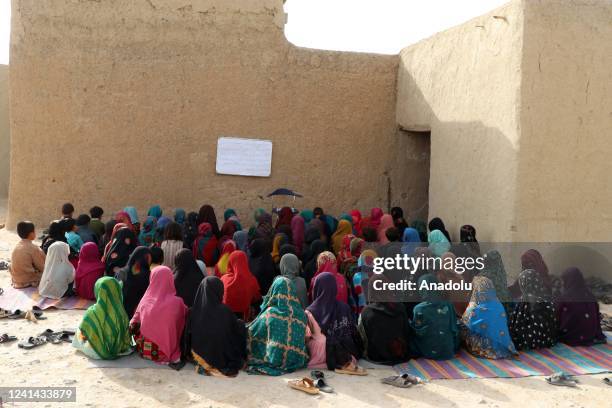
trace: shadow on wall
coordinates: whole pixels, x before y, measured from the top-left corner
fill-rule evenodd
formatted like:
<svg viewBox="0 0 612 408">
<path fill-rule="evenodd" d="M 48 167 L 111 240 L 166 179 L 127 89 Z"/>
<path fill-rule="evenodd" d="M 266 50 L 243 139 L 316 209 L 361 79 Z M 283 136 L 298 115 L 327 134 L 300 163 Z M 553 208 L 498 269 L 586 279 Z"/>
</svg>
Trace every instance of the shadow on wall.
<svg viewBox="0 0 612 408">
<path fill-rule="evenodd" d="M 9 127 L 9 118 L 8 83 L 9 69 L 8 65 L 0 65 L 0 199 L 7 198 L 8 196 L 9 175 L 10 167 L 10 150 Z"/>
</svg>

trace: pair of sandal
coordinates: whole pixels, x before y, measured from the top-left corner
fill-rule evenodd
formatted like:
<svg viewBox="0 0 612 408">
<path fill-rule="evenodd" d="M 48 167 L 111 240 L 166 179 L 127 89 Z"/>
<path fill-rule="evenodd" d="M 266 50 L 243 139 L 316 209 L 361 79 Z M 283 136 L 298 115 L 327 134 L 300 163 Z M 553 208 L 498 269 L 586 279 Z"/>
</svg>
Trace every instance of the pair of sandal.
<svg viewBox="0 0 612 408">
<path fill-rule="evenodd" d="M 334 371 L 339 374 L 355 375 L 360 376 L 365 376 L 368 374 L 366 369 L 363 368 L 358 366 L 351 362 L 345 366 L 344 367 L 335 369 Z"/>
<path fill-rule="evenodd" d="M 19 309 L 17 309 L 12 312 L 4 309 L 0 309 L 0 318 L 19 319 L 23 318 L 30 321 L 34 321 L 43 320 L 47 318 L 43 316 L 43 311 L 37 306 L 33 306 L 32 310 L 27 311 L 23 311 Z"/>
<path fill-rule="evenodd" d="M 407 373 L 399 376 L 394 376 L 388 377 L 381 379 L 382 383 L 400 388 L 408 388 L 414 385 L 422 384 L 423 380 L 419 377 Z"/>
<path fill-rule="evenodd" d="M 546 377 L 545 379 L 549 384 L 558 386 L 577 387 L 578 381 L 574 376 L 561 371 L 551 375 L 550 377 Z"/>
<path fill-rule="evenodd" d="M 48 329 L 43 332 L 37 336 L 29 338 L 18 343 L 19 348 L 27 349 L 31 349 L 47 343 L 58 344 L 65 342 L 72 342 L 73 337 L 75 334 L 75 332 L 71 330 L 63 330 L 56 332 L 50 329 Z"/>
<path fill-rule="evenodd" d="M 320 394 L 318 392 L 333 393 L 334 389 L 326 383 L 324 373 L 318 370 L 314 370 L 310 373 L 312 378 L 305 377 L 301 379 L 292 380 L 288 382 L 289 387 L 313 395 Z"/>
<path fill-rule="evenodd" d="M 17 337 L 13 336 L 11 336 L 5 333 L 5 334 L 0 335 L 0 343 L 8 343 L 17 340 Z"/>
</svg>

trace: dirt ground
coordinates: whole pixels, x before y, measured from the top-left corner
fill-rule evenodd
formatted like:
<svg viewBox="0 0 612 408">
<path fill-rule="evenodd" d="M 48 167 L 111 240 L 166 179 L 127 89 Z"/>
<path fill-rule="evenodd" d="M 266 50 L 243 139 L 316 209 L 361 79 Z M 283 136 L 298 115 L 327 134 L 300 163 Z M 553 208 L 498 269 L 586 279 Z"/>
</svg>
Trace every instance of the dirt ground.
<svg viewBox="0 0 612 408">
<path fill-rule="evenodd" d="M 59 345 L 47 344 L 29 351 L 20 350 L 15 343 L 0 344 L 0 371 L 2 375 L 0 386 L 75 386 L 77 390 L 77 404 L 32 403 L 13 406 L 146 407 L 177 407 L 181 406 L 210 407 L 328 407 L 336 406 L 365 407 L 539 407 L 601 407 L 610 406 L 612 387 L 603 384 L 604 375 L 580 376 L 581 386 L 575 389 L 549 386 L 542 377 L 502 379 L 438 380 L 408 389 L 398 389 L 381 384 L 380 379 L 395 373 L 390 369 L 371 369 L 367 377 L 352 377 L 330 374 L 328 382 L 335 388 L 335 393 L 312 396 L 290 389 L 286 384 L 288 380 L 308 375 L 307 370 L 279 377 L 254 376 L 242 373 L 235 379 L 222 379 L 198 375 L 188 366 L 179 372 L 168 369 L 149 369 L 91 368 L 86 358 L 66 343 Z M 0 320 L 0 333 L 8 333 L 22 338 L 38 334 L 47 328 L 58 329 L 77 326 L 84 311 L 49 310 L 45 314 L 49 319 L 35 323 L 24 320 Z M 9 258 L 10 250 L 18 239 L 16 235 L 1 228 L 0 233 L 0 260 Z M 9 271 L 0 271 L 0 287 L 8 287 L 10 283 Z"/>
</svg>

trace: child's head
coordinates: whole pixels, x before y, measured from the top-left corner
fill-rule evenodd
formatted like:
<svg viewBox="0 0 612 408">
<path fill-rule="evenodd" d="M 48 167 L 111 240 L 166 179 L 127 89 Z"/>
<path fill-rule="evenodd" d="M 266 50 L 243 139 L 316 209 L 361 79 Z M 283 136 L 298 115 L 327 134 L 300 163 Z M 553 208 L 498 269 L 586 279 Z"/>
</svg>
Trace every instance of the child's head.
<svg viewBox="0 0 612 408">
<path fill-rule="evenodd" d="M 35 226 L 32 222 L 28 221 L 22 221 L 17 224 L 17 232 L 20 238 L 24 239 L 33 240 L 35 239 Z"/>
<path fill-rule="evenodd" d="M 76 223 L 74 219 L 70 218 L 68 219 L 66 219 L 64 223 L 65 231 L 68 232 L 75 231 L 76 229 Z"/>
<path fill-rule="evenodd" d="M 70 203 L 64 203 L 62 207 L 62 216 L 66 218 L 72 218 L 73 214 L 75 210 L 73 205 Z"/>
<path fill-rule="evenodd" d="M 369 227 L 363 227 L 362 232 L 363 236 L 366 242 L 375 242 L 378 240 L 377 233 L 376 229 Z"/>
<path fill-rule="evenodd" d="M 98 206 L 93 206 L 89 211 L 91 218 L 100 219 L 101 219 L 104 212 L 102 208 Z"/>
<path fill-rule="evenodd" d="M 398 229 L 394 227 L 393 227 L 386 229 L 385 234 L 386 238 L 391 242 L 396 242 L 400 240 L 400 234 Z"/>
<path fill-rule="evenodd" d="M 83 214 L 79 215 L 76 221 L 76 225 L 77 227 L 82 226 L 86 226 L 90 224 L 91 218 L 86 214 Z"/>
<path fill-rule="evenodd" d="M 179 223 L 173 222 L 171 222 L 165 227 L 164 232 L 164 240 L 173 240 L 182 241 L 183 239 L 183 235 L 182 228 Z"/>
<path fill-rule="evenodd" d="M 164 260 L 164 254 L 162 249 L 158 247 L 152 247 L 151 250 L 152 264 L 161 265 L 163 264 Z"/>
</svg>

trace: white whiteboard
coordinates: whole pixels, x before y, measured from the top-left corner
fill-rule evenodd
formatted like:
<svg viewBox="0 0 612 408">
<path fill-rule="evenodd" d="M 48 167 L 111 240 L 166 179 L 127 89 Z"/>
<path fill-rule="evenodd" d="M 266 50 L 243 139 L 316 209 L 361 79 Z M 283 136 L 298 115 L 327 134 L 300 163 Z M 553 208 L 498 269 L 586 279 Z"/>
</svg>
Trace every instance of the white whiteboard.
<svg viewBox="0 0 612 408">
<path fill-rule="evenodd" d="M 272 142 L 269 140 L 251 139 L 231 137 L 219 137 L 217 146 L 216 173 L 219 174 L 265 177 L 271 176 L 272 151 Z"/>
</svg>

